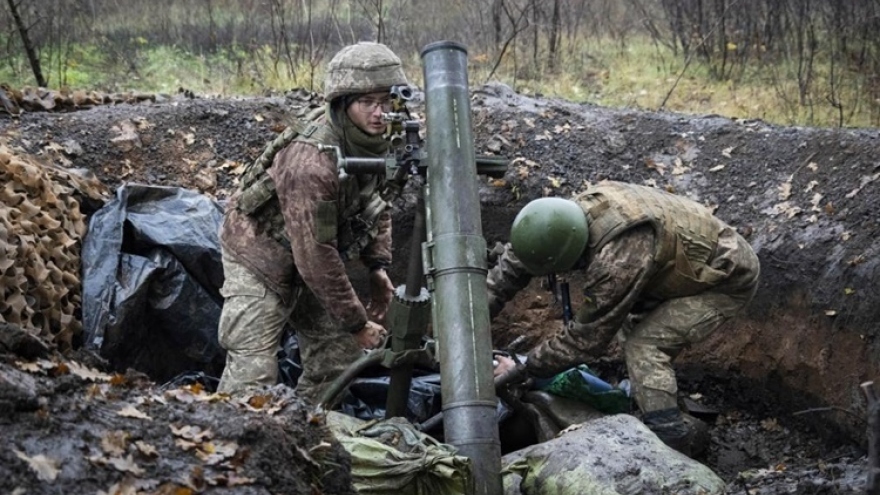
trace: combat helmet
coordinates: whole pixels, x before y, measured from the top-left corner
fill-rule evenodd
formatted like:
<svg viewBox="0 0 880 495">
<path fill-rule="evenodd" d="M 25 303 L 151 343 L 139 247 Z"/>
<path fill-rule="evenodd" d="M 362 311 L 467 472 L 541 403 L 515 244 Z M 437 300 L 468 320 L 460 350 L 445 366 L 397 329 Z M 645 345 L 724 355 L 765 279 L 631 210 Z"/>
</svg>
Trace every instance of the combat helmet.
<svg viewBox="0 0 880 495">
<path fill-rule="evenodd" d="M 532 200 L 518 213 L 512 224 L 510 240 L 514 253 L 533 275 L 542 275 L 566 271 L 572 268 L 584 251 L 588 238 L 588 227 L 585 214 L 577 203 L 566 199 L 549 197 Z"/>
<path fill-rule="evenodd" d="M 401 59 L 384 44 L 369 42 L 360 42 L 343 48 L 330 60 L 327 68 L 324 84 L 324 96 L 327 101 L 331 101 L 341 96 L 384 91 L 396 85 L 408 85 L 402 66 Z"/>
</svg>

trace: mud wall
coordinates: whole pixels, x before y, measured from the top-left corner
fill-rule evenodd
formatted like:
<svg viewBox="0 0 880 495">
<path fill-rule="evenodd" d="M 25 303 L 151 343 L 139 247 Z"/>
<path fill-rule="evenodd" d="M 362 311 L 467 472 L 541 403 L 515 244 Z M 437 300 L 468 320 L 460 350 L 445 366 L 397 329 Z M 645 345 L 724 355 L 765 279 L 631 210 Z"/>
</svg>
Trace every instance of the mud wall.
<svg viewBox="0 0 880 495">
<path fill-rule="evenodd" d="M 757 121 L 736 121 L 714 116 L 698 117 L 609 109 L 518 96 L 503 86 L 488 86 L 475 93 L 473 106 L 478 153 L 499 152 L 513 160 L 505 180 L 487 180 L 481 192 L 484 234 L 490 242 L 506 240 L 510 223 L 519 208 L 531 199 L 545 195 L 568 195 L 589 183 L 607 179 L 654 185 L 692 198 L 715 209 L 717 215 L 735 227 L 752 243 L 762 263 L 762 279 L 756 299 L 742 316 L 679 358 L 678 366 L 728 378 L 737 376 L 777 398 L 782 413 L 827 406 L 828 412 L 813 416 L 821 422 L 831 421 L 855 439 L 864 436 L 864 401 L 858 388 L 862 382 L 880 377 L 880 353 L 877 341 L 880 316 L 880 222 L 880 132 L 876 130 L 828 130 L 776 127 Z M 410 209 L 398 209 L 395 227 L 396 260 L 406 260 Z M 405 263 L 396 266 L 395 280 L 402 280 Z M 534 289 L 518 298 L 540 297 Z"/>
</svg>

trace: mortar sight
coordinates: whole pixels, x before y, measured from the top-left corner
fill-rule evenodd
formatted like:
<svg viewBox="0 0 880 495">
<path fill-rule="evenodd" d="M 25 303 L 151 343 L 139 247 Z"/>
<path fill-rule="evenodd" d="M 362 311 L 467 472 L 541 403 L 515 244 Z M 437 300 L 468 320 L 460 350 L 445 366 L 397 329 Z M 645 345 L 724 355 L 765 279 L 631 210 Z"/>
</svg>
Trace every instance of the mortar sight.
<svg viewBox="0 0 880 495">
<path fill-rule="evenodd" d="M 397 100 L 408 101 L 413 98 L 413 91 L 411 87 L 407 85 L 397 85 L 391 87 L 390 91 L 390 95 L 393 100 Z"/>
</svg>

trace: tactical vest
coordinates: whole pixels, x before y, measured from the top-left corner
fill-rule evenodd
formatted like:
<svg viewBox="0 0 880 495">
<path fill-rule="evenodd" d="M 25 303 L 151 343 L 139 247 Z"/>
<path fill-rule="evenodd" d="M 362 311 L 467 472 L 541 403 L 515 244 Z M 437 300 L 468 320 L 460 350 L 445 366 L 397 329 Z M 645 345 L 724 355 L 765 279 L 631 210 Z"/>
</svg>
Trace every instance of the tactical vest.
<svg viewBox="0 0 880 495">
<path fill-rule="evenodd" d="M 575 198 L 587 214 L 589 230 L 589 256 L 594 256 L 602 247 L 621 233 L 638 225 L 647 223 L 652 226 L 656 234 L 654 262 L 660 269 L 645 290 L 645 294 L 660 299 L 685 296 L 695 294 L 716 285 L 726 274 L 707 266 L 716 248 L 722 226 L 706 208 L 691 200 L 647 187 L 615 182 L 606 182 L 590 188 Z"/>
<path fill-rule="evenodd" d="M 236 206 L 239 211 L 256 219 L 260 229 L 289 250 L 291 245 L 285 229 L 285 224 L 274 181 L 267 172 L 279 152 L 294 141 L 337 146 L 342 146 L 328 125 L 316 122 L 324 113 L 324 108 L 318 108 L 309 113 L 304 119 L 294 122 L 266 146 L 262 154 L 246 168 L 240 181 L 240 192 Z M 360 252 L 378 235 L 378 220 L 388 204 L 381 193 L 391 190 L 385 187 L 385 175 L 354 176 L 339 170 L 339 185 L 342 198 L 358 198 L 347 202 L 336 210 L 336 218 L 329 218 L 317 212 L 318 231 L 336 230 L 337 250 L 344 261 L 358 259 Z"/>
</svg>

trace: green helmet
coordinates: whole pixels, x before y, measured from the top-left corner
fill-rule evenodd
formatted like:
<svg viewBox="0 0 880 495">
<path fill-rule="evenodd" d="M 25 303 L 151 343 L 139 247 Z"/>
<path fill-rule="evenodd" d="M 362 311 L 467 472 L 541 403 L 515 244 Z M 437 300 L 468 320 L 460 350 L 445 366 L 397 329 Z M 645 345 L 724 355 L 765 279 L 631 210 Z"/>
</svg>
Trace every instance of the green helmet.
<svg viewBox="0 0 880 495">
<path fill-rule="evenodd" d="M 341 96 L 376 92 L 389 90 L 392 86 L 408 84 L 402 66 L 400 58 L 386 46 L 382 44 L 369 42 L 361 42 L 343 48 L 332 58 L 327 67 L 324 84 L 324 96 L 327 101 L 331 101 Z"/>
<path fill-rule="evenodd" d="M 570 200 L 549 197 L 532 200 L 519 212 L 512 224 L 510 240 L 514 253 L 533 275 L 545 275 L 551 273 L 568 271 L 578 261 L 586 246 L 588 238 L 588 226 L 584 212 L 578 204 Z"/>
</svg>

